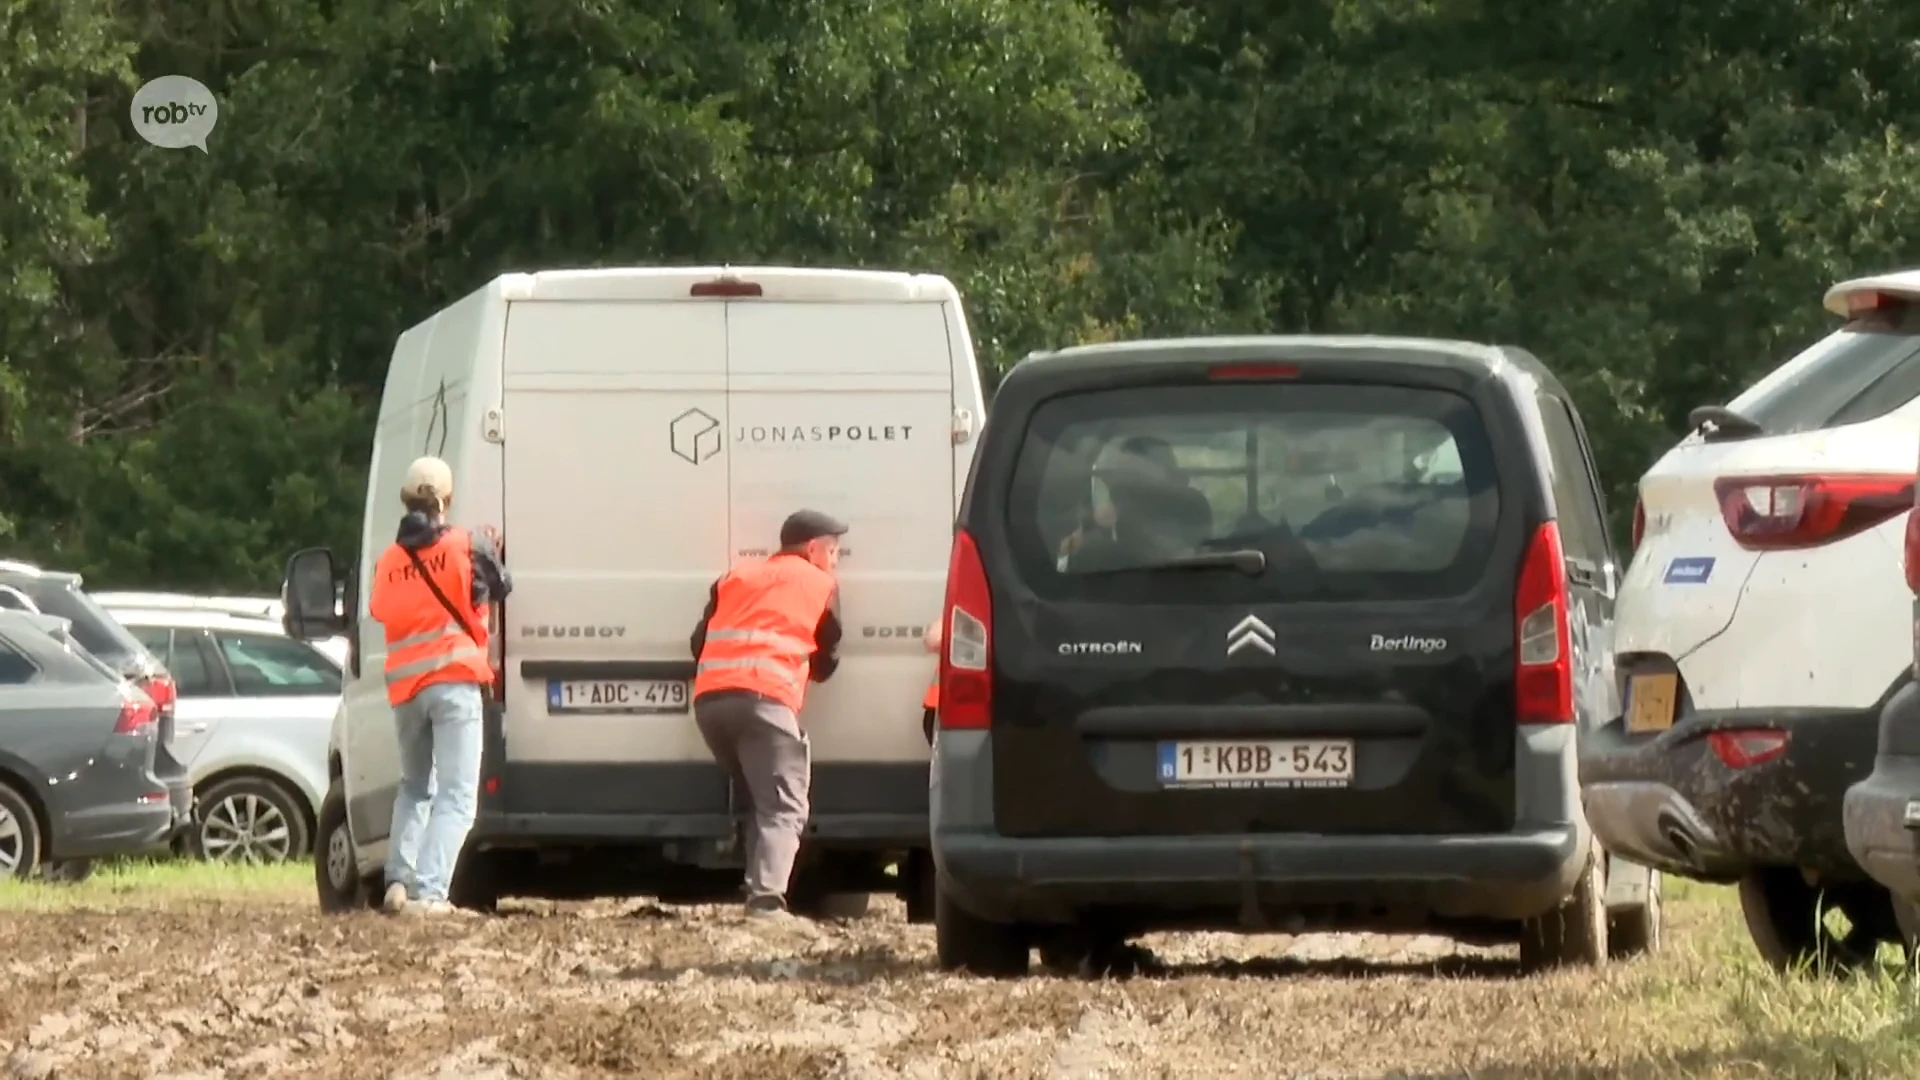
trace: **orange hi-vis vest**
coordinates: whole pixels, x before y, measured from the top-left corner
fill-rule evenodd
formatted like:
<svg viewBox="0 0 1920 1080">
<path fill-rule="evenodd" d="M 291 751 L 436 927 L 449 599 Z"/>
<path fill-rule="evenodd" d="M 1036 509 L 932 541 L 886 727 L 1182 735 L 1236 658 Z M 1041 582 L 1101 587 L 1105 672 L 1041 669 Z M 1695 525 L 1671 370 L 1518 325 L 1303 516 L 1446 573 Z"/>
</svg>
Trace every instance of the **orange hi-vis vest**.
<svg viewBox="0 0 1920 1080">
<path fill-rule="evenodd" d="M 798 714 L 802 709 L 810 659 L 817 647 L 815 631 L 836 589 L 833 575 L 798 556 L 777 555 L 767 559 L 745 561 L 733 567 L 718 581 L 716 610 L 708 622 L 705 643 L 698 659 L 693 690 L 695 697 L 723 690 L 750 691 L 786 706 Z"/>
<path fill-rule="evenodd" d="M 409 700 L 427 686 L 443 683 L 492 683 L 493 677 L 487 650 L 486 611 L 472 608 L 473 570 L 470 533 L 458 528 L 448 530 L 430 546 L 418 550 L 421 562 L 447 600 L 462 612 L 476 637 L 470 637 L 421 579 L 405 549 L 396 543 L 389 546 L 376 563 L 369 605 L 369 614 L 383 625 L 386 641 L 385 678 L 389 700 L 395 706 Z"/>
</svg>

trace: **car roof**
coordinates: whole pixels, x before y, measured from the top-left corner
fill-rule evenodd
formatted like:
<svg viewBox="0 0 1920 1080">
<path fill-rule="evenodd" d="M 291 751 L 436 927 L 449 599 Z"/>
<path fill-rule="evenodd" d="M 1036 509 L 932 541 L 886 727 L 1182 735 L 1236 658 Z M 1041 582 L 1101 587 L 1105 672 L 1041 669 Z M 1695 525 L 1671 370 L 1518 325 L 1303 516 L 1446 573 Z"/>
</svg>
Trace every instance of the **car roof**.
<svg viewBox="0 0 1920 1080">
<path fill-rule="evenodd" d="M 1450 339 L 1358 334 L 1354 335 L 1246 335 L 1149 339 L 1081 345 L 1033 353 L 1010 369 L 1001 386 L 1049 376 L 1108 369 L 1118 365 L 1143 362 L 1209 364 L 1228 362 L 1281 362 L 1298 360 L 1426 365 L 1509 382 L 1533 381 L 1571 401 L 1563 384 L 1536 356 L 1519 347 Z"/>
<path fill-rule="evenodd" d="M 280 598 L 271 596 L 204 596 L 180 593 L 129 591 L 106 591 L 90 594 L 96 603 L 110 610 L 165 610 L 222 612 L 248 617 L 278 620 L 283 609 Z"/>
<path fill-rule="evenodd" d="M 285 637 L 284 627 L 278 620 L 234 614 L 226 611 L 199 609 L 121 607 L 109 610 L 114 619 L 127 626 L 160 626 L 178 628 L 219 629 L 239 630 Z"/>
<path fill-rule="evenodd" d="M 24 577 L 76 585 L 82 581 L 79 574 L 67 571 L 51 570 L 33 564 L 15 560 L 0 559 L 0 577 Z"/>
<path fill-rule="evenodd" d="M 45 633 L 66 632 L 70 630 L 71 621 L 61 617 L 34 612 L 29 612 L 12 609 L 0 609 L 0 627 L 28 627 Z"/>
</svg>

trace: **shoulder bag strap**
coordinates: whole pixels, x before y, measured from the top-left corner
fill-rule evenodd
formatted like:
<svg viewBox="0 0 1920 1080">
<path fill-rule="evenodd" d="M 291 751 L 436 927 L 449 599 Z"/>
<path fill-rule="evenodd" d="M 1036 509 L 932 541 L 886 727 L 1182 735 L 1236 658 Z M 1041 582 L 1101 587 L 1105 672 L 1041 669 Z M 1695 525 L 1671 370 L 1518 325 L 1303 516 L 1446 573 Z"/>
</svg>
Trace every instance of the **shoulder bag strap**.
<svg viewBox="0 0 1920 1080">
<path fill-rule="evenodd" d="M 424 583 L 441 605 L 478 648 L 479 639 L 465 617 L 451 602 L 431 576 L 416 550 L 409 548 L 403 548 Z"/>
</svg>

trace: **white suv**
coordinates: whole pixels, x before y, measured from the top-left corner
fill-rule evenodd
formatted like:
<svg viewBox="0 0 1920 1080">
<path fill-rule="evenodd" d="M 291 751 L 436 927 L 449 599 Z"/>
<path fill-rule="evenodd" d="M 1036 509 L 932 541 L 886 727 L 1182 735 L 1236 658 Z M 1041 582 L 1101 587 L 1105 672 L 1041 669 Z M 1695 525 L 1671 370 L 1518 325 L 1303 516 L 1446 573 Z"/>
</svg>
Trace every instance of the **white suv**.
<svg viewBox="0 0 1920 1080">
<path fill-rule="evenodd" d="M 1691 432 L 1642 477 L 1635 514 L 1635 552 L 1618 593 L 1614 652 L 1622 686 L 1623 714 L 1582 737 L 1580 769 L 1586 813 L 1606 848 L 1630 860 L 1695 879 L 1736 883 L 1750 934 L 1764 958 L 1786 969 L 1806 960 L 1829 965 L 1867 962 L 1880 942 L 1900 938 L 1886 891 L 1865 876 L 1846 847 L 1842 811 L 1844 792 L 1872 769 L 1880 707 L 1911 677 L 1910 606 L 1902 568 L 1903 530 L 1913 500 L 1920 435 L 1920 270 L 1843 282 L 1827 292 L 1826 307 L 1847 321 L 1723 406 L 1703 406 L 1690 417 Z M 1822 906 L 1841 908 L 1849 925 L 1843 932 L 1816 916 Z"/>
<path fill-rule="evenodd" d="M 104 594 L 103 605 L 128 631 L 167 665 L 178 685 L 177 722 L 173 752 L 188 769 L 195 797 L 194 819 L 183 840 L 187 851 L 207 859 L 260 862 L 302 858 L 311 852 L 319 803 L 325 791 L 328 735 L 341 694 L 341 667 L 314 647 L 286 636 L 277 621 L 185 606 L 127 607 L 128 595 Z"/>
</svg>

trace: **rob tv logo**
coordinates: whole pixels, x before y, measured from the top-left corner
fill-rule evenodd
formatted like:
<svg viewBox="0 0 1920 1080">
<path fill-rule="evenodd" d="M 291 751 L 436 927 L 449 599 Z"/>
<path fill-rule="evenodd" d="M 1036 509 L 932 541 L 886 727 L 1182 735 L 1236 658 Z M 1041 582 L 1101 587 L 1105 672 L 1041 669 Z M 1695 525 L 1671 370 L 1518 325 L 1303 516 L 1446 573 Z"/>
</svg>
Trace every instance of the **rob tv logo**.
<svg viewBox="0 0 1920 1080">
<path fill-rule="evenodd" d="M 207 152 L 206 140 L 218 122 L 218 104 L 212 93 L 204 84 L 186 76 L 170 75 L 157 78 L 141 86 L 134 96 L 130 110 L 130 116 L 135 133 L 154 146 L 171 149 L 194 147 Z"/>
</svg>

